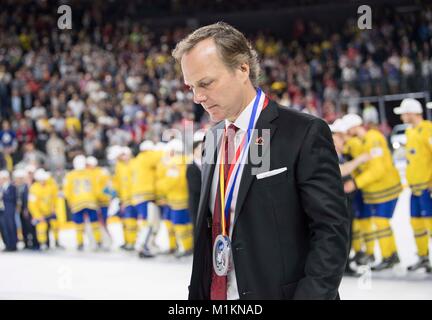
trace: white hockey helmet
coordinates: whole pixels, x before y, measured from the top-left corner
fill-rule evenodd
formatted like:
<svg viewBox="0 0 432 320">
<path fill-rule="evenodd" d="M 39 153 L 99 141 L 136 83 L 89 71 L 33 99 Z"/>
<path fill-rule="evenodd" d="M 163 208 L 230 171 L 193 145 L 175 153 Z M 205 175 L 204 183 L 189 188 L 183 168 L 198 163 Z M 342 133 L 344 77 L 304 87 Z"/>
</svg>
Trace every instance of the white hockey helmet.
<svg viewBox="0 0 432 320">
<path fill-rule="evenodd" d="M 6 170 L 1 170 L 0 173 L 0 178 L 6 179 L 10 179 L 10 173 Z"/>
<path fill-rule="evenodd" d="M 26 170 L 22 169 L 16 169 L 13 173 L 13 177 L 16 179 L 24 178 L 28 175 L 27 174 Z"/>
<path fill-rule="evenodd" d="M 121 148 L 123 147 L 116 145 L 114 145 L 109 148 L 107 152 L 107 159 L 111 161 L 113 161 L 117 159 L 121 153 Z"/>
<path fill-rule="evenodd" d="M 161 151 L 166 151 L 167 149 L 167 143 L 163 142 L 159 141 L 161 142 L 157 142 L 154 148 L 154 150 Z"/>
<path fill-rule="evenodd" d="M 37 169 L 37 167 L 35 165 L 31 164 L 30 164 L 26 166 L 25 169 L 28 174 L 34 174 Z"/>
<path fill-rule="evenodd" d="M 329 125 L 330 129 L 332 133 L 345 133 L 347 130 L 344 121 L 341 119 L 337 119 L 332 123 L 334 124 Z"/>
<path fill-rule="evenodd" d="M 34 179 L 37 181 L 44 181 L 48 180 L 50 176 L 43 168 L 40 168 L 36 170 L 34 174 Z"/>
<path fill-rule="evenodd" d="M 124 155 L 130 157 L 132 154 L 132 152 L 130 148 L 126 146 L 124 147 L 122 147 L 121 150 L 121 155 Z"/>
<path fill-rule="evenodd" d="M 349 130 L 352 128 L 359 126 L 363 124 L 363 120 L 362 119 L 359 115 L 355 114 L 346 114 L 342 119 L 343 123 L 347 132 Z"/>
<path fill-rule="evenodd" d="M 176 153 L 182 153 L 184 149 L 183 142 L 179 139 L 174 139 L 169 142 L 168 143 L 168 150 L 172 151 Z"/>
<path fill-rule="evenodd" d="M 84 170 L 86 167 L 86 157 L 83 155 L 77 155 L 73 160 L 73 166 L 75 170 Z"/>
<path fill-rule="evenodd" d="M 393 109 L 394 113 L 398 115 L 409 113 L 421 114 L 423 113 L 423 109 L 421 104 L 418 100 L 411 98 L 406 98 L 402 100 L 401 105 Z"/>
<path fill-rule="evenodd" d="M 155 148 L 155 144 L 150 140 L 146 140 L 142 142 L 139 147 L 140 151 L 146 151 L 153 150 Z"/>
<path fill-rule="evenodd" d="M 90 156 L 86 158 L 86 163 L 88 166 L 95 167 L 98 165 L 98 161 L 94 156 Z"/>
</svg>

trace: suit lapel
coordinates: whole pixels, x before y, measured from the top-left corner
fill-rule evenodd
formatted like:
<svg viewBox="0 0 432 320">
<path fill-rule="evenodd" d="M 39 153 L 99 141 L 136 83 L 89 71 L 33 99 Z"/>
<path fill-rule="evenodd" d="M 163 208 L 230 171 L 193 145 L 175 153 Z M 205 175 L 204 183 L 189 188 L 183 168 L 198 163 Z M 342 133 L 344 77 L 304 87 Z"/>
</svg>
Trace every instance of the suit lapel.
<svg viewBox="0 0 432 320">
<path fill-rule="evenodd" d="M 213 174 L 215 169 L 215 165 L 217 160 L 217 152 L 219 148 L 223 132 L 224 131 L 220 130 L 224 128 L 224 120 L 210 130 L 208 135 L 206 135 L 204 143 L 204 152 L 202 166 L 202 182 L 201 193 L 198 210 L 197 226 L 200 231 L 201 224 L 205 222 L 205 217 L 209 203 L 210 194 L 211 190 L 211 185 L 213 178 Z"/>
<path fill-rule="evenodd" d="M 265 160 L 266 153 L 270 152 L 270 142 L 277 128 L 271 121 L 278 117 L 277 103 L 270 101 L 267 107 L 261 113 L 255 126 L 251 140 L 250 146 L 248 152 L 248 161 L 245 165 L 243 170 L 238 193 L 235 211 L 234 226 L 240 213 L 250 187 L 255 177 L 252 173 L 253 165 L 258 165 L 257 163 L 253 164 L 250 158 L 252 148 L 255 154 L 259 154 L 256 152 L 257 148 L 262 148 L 261 158 Z M 256 143 L 258 137 L 264 137 L 261 131 L 265 129 L 270 130 L 270 138 L 268 141 L 264 140 L 262 146 Z"/>
</svg>

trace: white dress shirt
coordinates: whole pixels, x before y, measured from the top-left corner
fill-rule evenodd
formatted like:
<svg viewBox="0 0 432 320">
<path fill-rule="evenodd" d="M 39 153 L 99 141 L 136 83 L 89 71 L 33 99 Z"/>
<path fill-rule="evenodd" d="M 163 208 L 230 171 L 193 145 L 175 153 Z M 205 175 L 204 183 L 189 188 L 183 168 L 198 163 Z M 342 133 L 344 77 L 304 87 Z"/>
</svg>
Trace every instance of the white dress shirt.
<svg viewBox="0 0 432 320">
<path fill-rule="evenodd" d="M 247 131 L 256 95 L 253 99 L 233 123 L 237 128 L 239 128 L 234 137 L 235 150 L 237 151 L 238 146 L 241 144 L 243 137 Z M 231 252 L 230 263 L 230 270 L 227 276 L 227 300 L 239 300 L 239 295 L 236 278 L 234 263 Z M 235 211 L 238 193 L 244 165 L 240 167 L 236 183 L 235 183 L 230 210 L 230 226 L 229 235 L 231 240 L 234 225 L 233 220 L 234 222 Z M 221 161 L 220 157 L 222 153 L 218 152 L 217 162 L 216 163 L 211 186 L 209 207 L 213 216 L 213 214 L 219 178 L 219 165 Z M 262 91 L 253 126 L 254 128 L 263 106 L 265 99 L 265 95 Z M 229 120 L 225 120 L 225 129 L 228 129 L 229 125 L 232 124 Z M 245 162 L 247 158 L 247 153 L 243 158 L 243 162 Z M 233 178 L 235 172 L 233 170 Z M 241 159 L 241 154 L 239 159 Z"/>
</svg>

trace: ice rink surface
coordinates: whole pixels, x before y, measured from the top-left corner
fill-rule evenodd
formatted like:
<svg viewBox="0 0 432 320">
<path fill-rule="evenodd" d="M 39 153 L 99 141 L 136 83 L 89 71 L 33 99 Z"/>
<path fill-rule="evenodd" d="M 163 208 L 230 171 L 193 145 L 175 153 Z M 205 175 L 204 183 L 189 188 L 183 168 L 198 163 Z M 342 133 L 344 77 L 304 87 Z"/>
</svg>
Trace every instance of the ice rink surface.
<svg viewBox="0 0 432 320">
<path fill-rule="evenodd" d="M 136 253 L 124 252 L 119 249 L 113 249 L 109 252 L 93 252 L 89 250 L 77 253 L 74 248 L 74 231 L 62 231 L 61 242 L 66 246 L 66 250 L 54 250 L 47 252 L 38 252 L 22 251 L 15 253 L 0 253 L 0 299 L 186 299 L 191 270 L 192 257 L 177 259 L 171 256 L 161 256 L 151 259 L 139 259 Z M 414 238 L 409 223 L 409 190 L 405 190 L 399 200 L 392 223 L 395 232 L 401 263 L 392 270 L 372 274 L 367 270 L 362 270 L 363 276 L 359 278 L 344 278 L 340 288 L 341 299 L 432 299 L 432 274 L 419 273 L 407 274 L 406 266 L 416 261 Z M 119 247 L 121 234 L 120 225 L 111 225 L 110 230 L 113 235 L 114 247 Z M 165 241 L 163 228 L 158 239 L 159 245 L 163 247 Z"/>
</svg>

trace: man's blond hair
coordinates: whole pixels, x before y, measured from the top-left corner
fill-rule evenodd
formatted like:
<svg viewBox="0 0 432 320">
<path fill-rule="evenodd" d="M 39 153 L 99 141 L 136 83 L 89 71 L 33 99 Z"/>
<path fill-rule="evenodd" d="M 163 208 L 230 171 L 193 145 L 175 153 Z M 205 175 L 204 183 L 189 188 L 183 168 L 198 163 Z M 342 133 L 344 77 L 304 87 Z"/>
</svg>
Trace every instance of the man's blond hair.
<svg viewBox="0 0 432 320">
<path fill-rule="evenodd" d="M 193 49 L 201 41 L 211 38 L 215 43 L 217 51 L 222 61 L 229 69 L 233 71 L 238 68 L 244 63 L 249 65 L 250 72 L 249 77 L 254 87 L 257 87 L 259 82 L 260 70 L 258 59 L 258 54 L 251 44 L 241 32 L 225 22 L 217 22 L 217 23 L 205 26 L 198 29 L 193 32 L 180 41 L 172 52 L 172 55 L 178 63 L 179 63 L 183 55 Z"/>
</svg>

